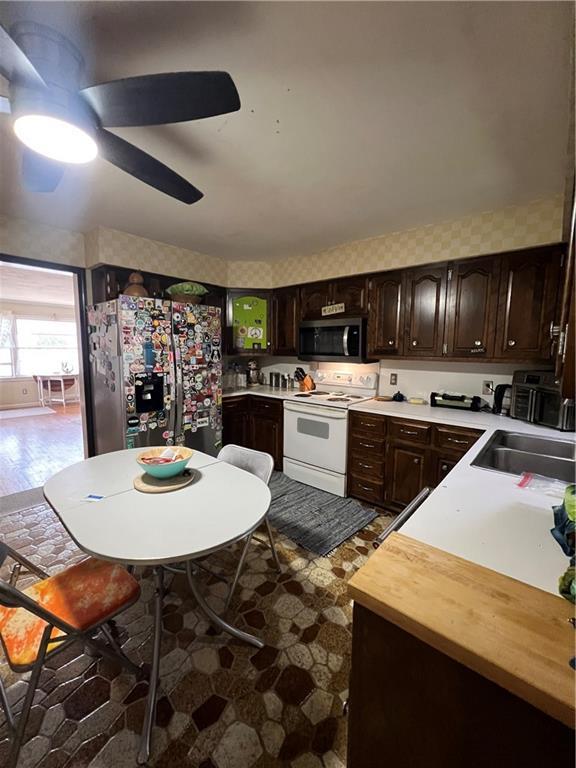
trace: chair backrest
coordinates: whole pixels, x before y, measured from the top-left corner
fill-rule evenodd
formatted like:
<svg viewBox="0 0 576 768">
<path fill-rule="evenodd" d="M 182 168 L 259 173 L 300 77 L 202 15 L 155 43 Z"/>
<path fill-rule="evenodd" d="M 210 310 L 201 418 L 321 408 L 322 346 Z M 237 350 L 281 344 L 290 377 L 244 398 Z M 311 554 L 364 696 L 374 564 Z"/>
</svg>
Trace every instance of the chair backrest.
<svg viewBox="0 0 576 768">
<path fill-rule="evenodd" d="M 274 460 L 270 454 L 236 445 L 230 444 L 223 447 L 216 458 L 246 471 L 258 477 L 268 485 L 274 466 Z"/>
</svg>

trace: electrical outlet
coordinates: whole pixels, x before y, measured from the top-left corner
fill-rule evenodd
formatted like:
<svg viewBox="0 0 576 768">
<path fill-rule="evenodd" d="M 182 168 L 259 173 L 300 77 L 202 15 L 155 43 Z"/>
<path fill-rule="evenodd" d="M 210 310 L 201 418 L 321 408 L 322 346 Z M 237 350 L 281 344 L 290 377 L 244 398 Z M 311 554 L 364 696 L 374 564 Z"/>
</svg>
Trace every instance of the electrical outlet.
<svg viewBox="0 0 576 768">
<path fill-rule="evenodd" d="M 27 388 L 23 388 L 22 390 L 22 394 L 27 396 L 28 392 Z"/>
<path fill-rule="evenodd" d="M 493 381 L 489 380 L 484 380 L 482 383 L 482 394 L 485 395 L 492 395 L 493 393 Z"/>
<path fill-rule="evenodd" d="M 390 385 L 397 385 L 397 375 L 396 373 L 392 373 L 391 372 L 389 381 Z"/>
</svg>

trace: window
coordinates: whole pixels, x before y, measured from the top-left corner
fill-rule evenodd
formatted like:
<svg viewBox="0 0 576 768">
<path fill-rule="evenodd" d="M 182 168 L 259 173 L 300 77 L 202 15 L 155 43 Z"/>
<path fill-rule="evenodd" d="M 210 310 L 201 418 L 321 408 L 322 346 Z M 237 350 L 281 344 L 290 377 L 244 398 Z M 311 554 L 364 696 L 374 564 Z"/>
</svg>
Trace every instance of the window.
<svg viewBox="0 0 576 768">
<path fill-rule="evenodd" d="M 12 330 L 13 346 L 0 346 L 0 376 L 31 376 L 35 374 L 70 373 L 78 371 L 78 356 L 76 326 L 74 322 L 34 318 L 14 317 Z"/>
</svg>

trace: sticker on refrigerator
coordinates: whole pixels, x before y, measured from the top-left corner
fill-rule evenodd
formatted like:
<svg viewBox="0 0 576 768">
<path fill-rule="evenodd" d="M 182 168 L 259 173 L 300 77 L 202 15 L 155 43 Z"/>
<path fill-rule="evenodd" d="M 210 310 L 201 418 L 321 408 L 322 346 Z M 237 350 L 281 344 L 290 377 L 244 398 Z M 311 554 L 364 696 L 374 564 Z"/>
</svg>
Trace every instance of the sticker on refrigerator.
<svg viewBox="0 0 576 768">
<path fill-rule="evenodd" d="M 209 424 L 209 418 L 205 417 L 201 418 L 200 418 L 196 421 L 196 425 L 198 428 L 208 426 Z"/>
</svg>

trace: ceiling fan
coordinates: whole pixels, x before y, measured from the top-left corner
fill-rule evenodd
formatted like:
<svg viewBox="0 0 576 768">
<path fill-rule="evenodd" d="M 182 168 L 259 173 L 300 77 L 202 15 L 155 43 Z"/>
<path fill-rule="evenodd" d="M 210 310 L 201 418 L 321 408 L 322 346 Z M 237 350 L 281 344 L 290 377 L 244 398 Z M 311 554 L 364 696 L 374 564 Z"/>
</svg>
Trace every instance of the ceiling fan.
<svg viewBox="0 0 576 768">
<path fill-rule="evenodd" d="M 26 186 L 33 191 L 51 192 L 56 189 L 68 164 L 88 163 L 98 155 L 145 183 L 187 204 L 195 203 L 203 197 L 203 193 L 160 161 L 105 128 L 114 127 L 161 125 L 199 119 L 236 111 L 240 108 L 240 98 L 229 73 L 216 71 L 164 73 L 126 78 L 79 89 L 85 60 L 77 48 L 65 37 L 51 28 L 32 22 L 17 22 L 8 33 L 0 24 L 0 72 L 10 83 L 9 97 L 0 96 L 0 112 L 13 115 L 15 135 L 25 145 L 21 172 Z"/>
</svg>

